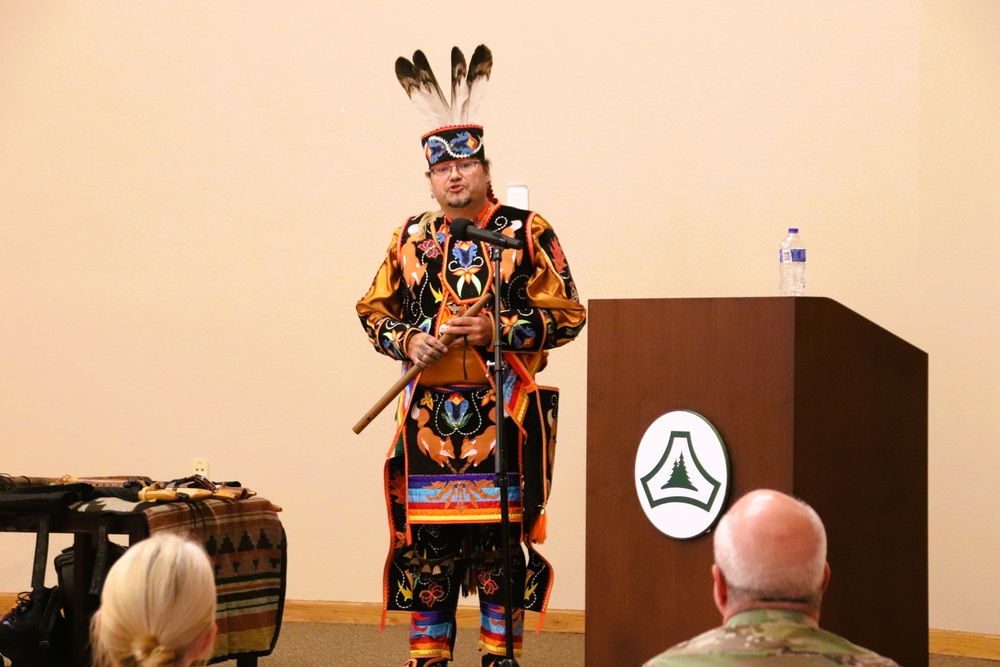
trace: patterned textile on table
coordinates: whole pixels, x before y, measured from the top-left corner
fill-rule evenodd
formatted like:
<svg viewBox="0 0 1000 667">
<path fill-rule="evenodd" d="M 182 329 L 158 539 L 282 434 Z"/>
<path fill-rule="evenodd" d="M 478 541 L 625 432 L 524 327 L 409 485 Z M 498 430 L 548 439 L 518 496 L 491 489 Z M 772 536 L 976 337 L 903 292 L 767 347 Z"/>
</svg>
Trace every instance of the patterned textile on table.
<svg viewBox="0 0 1000 667">
<path fill-rule="evenodd" d="M 195 502 L 180 502 L 144 504 L 143 510 L 147 517 L 150 534 L 166 531 L 184 535 L 201 543 L 214 561 L 218 594 L 218 634 L 210 663 L 220 662 L 234 655 L 267 655 L 271 653 L 279 634 L 285 594 L 287 544 L 281 524 L 271 503 L 265 499 L 256 497 L 242 500 L 207 499 Z"/>
</svg>

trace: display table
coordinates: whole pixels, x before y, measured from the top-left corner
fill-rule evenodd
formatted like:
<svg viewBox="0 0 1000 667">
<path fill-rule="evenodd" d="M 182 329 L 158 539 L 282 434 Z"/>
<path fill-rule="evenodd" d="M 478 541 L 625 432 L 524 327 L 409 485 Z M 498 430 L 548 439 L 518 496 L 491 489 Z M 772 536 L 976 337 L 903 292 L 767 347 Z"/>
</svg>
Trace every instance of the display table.
<svg viewBox="0 0 1000 667">
<path fill-rule="evenodd" d="M 270 654 L 278 638 L 285 595 L 286 571 L 286 544 L 284 532 L 273 505 L 266 499 L 256 497 L 234 500 L 212 498 L 180 502 L 132 502 L 116 498 L 100 497 L 67 504 L 55 503 L 47 507 L 16 508 L 0 504 L 0 531 L 37 533 L 32 588 L 44 585 L 44 576 L 48 561 L 48 534 L 53 533 L 73 534 L 74 563 L 72 591 L 73 667 L 89 667 L 88 607 L 93 583 L 99 588 L 100 581 L 93 580 L 96 547 L 104 544 L 107 535 L 127 535 L 130 545 L 160 531 L 176 532 L 202 544 L 214 563 L 218 596 L 217 621 L 219 630 L 210 664 L 234 659 L 239 667 L 256 666 L 258 657 Z"/>
</svg>

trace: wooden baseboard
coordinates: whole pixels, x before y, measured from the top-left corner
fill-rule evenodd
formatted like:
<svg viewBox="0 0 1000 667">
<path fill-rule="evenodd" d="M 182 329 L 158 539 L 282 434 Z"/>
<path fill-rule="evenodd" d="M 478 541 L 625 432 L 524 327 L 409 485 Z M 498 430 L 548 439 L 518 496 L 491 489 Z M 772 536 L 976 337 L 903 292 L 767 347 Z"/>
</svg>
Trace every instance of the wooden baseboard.
<svg viewBox="0 0 1000 667">
<path fill-rule="evenodd" d="M 984 659 L 1000 660 L 1000 635 L 991 635 L 960 631 L 929 629 L 929 649 L 930 653 L 969 657 Z"/>
<path fill-rule="evenodd" d="M 380 604 L 370 603 L 321 601 L 287 600 L 284 609 L 283 620 L 289 622 L 347 623 L 362 624 L 381 624 L 382 608 Z M 585 629 L 585 615 L 583 611 L 573 610 L 550 610 L 546 612 L 543 625 L 543 630 L 555 632 L 583 633 Z M 459 606 L 456 616 L 459 627 L 468 628 L 479 627 L 480 620 L 478 607 Z M 406 625 L 410 623 L 409 614 L 394 612 L 386 615 L 386 625 Z M 528 611 L 525 623 L 526 629 L 533 630 L 537 626 L 539 615 Z"/>
<path fill-rule="evenodd" d="M 284 611 L 284 622 L 348 623 L 359 624 L 380 624 L 382 615 L 381 605 L 375 603 L 287 600 Z M 995 660 L 1000 660 L 1000 636 L 961 631 L 929 629 L 929 653 Z M 543 627 L 545 631 L 579 633 L 585 632 L 585 613 L 578 610 L 549 610 L 546 614 Z M 461 627 L 470 628 L 479 627 L 479 611 L 473 607 L 460 607 L 457 616 L 458 623 Z M 16 604 L 17 593 L 0 593 L 0 617 Z M 404 625 L 410 623 L 406 614 L 392 613 L 387 615 L 386 623 L 392 625 Z M 538 615 L 529 612 L 526 624 L 526 629 L 533 630 L 537 624 Z"/>
</svg>

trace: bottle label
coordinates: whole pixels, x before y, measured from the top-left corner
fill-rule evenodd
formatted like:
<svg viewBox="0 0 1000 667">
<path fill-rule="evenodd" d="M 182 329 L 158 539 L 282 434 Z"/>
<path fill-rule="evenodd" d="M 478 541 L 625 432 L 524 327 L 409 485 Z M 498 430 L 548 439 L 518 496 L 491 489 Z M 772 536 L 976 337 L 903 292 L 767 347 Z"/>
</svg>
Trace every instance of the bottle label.
<svg viewBox="0 0 1000 667">
<path fill-rule="evenodd" d="M 794 262 L 806 262 L 806 250 L 803 248 L 798 248 L 796 249 L 779 249 L 779 263 Z"/>
</svg>

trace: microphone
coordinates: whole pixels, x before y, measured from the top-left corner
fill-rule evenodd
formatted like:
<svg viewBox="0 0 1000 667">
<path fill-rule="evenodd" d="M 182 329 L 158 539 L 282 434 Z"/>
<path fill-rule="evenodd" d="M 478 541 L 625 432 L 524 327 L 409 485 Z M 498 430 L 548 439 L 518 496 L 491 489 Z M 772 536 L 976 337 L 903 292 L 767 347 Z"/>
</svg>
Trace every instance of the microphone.
<svg viewBox="0 0 1000 667">
<path fill-rule="evenodd" d="M 511 238 L 501 234 L 480 228 L 473 224 L 470 220 L 463 218 L 452 220 L 451 227 L 451 234 L 455 237 L 461 240 L 476 240 L 481 241 L 504 248 L 515 249 L 520 249 L 524 247 L 524 242 L 520 239 Z"/>
</svg>

